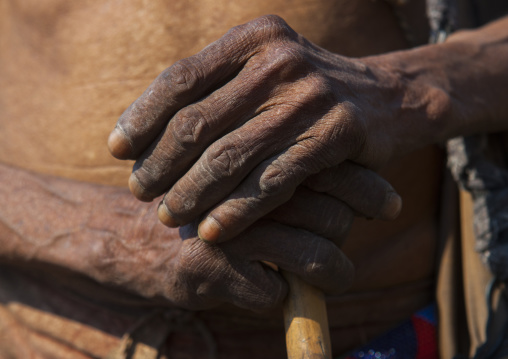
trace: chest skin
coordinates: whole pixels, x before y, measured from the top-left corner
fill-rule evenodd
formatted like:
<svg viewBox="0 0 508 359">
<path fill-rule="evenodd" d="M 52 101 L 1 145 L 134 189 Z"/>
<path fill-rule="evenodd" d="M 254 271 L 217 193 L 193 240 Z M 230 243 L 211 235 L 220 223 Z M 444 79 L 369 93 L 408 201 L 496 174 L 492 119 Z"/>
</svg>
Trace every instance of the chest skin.
<svg viewBox="0 0 508 359">
<path fill-rule="evenodd" d="M 106 1 L 27 0 L 20 2 L 3 0 L 0 4 L 0 162 L 39 172 L 105 184 L 126 186 L 132 163 L 113 160 L 106 148 L 107 137 L 118 117 L 129 104 L 134 101 L 161 71 L 179 59 L 192 55 L 222 35 L 231 27 L 268 13 L 280 15 L 297 31 L 316 44 L 336 53 L 356 57 L 403 49 L 410 46 L 391 6 L 384 1 L 304 0 L 216 1 L 202 0 Z M 356 281 L 351 293 L 358 293 L 395 287 L 432 278 L 434 271 L 434 256 L 437 229 L 436 225 L 441 167 L 441 152 L 433 148 L 426 148 L 392 163 L 381 172 L 403 197 L 404 207 L 400 218 L 391 223 L 358 220 L 343 248 L 357 266 Z M 365 308 L 353 309 L 341 303 L 343 309 L 332 307 L 331 324 L 340 327 L 358 325 L 366 321 Z M 426 32 L 424 2 L 417 0 L 402 9 L 415 26 L 412 30 L 419 42 L 425 41 Z M 409 316 L 414 309 L 410 305 L 401 316 Z M 415 293 L 413 298 L 416 306 L 423 294 Z M 350 343 L 359 342 L 363 338 L 355 338 Z"/>
</svg>

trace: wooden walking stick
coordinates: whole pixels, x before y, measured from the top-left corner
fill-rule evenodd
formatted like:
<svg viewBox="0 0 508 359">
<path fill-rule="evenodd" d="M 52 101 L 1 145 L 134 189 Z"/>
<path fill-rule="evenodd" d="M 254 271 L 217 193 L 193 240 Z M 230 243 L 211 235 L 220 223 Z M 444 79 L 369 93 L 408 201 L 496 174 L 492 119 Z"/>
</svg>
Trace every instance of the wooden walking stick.
<svg viewBox="0 0 508 359">
<path fill-rule="evenodd" d="M 325 300 L 322 292 L 302 280 L 293 273 L 282 272 L 289 285 L 289 293 L 284 304 L 284 317 L 286 333 L 286 342 L 288 359 L 331 359 L 331 347 Z"/>
</svg>

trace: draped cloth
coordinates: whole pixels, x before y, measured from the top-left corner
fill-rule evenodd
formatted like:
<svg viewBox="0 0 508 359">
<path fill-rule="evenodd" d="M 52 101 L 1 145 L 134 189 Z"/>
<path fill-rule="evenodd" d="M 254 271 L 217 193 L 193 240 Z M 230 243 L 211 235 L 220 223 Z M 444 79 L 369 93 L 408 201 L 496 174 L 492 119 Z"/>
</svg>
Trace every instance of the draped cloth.
<svg viewBox="0 0 508 359">
<path fill-rule="evenodd" d="M 508 133 L 485 134 L 453 138 L 447 143 L 448 157 L 448 167 L 460 188 L 461 222 L 461 234 L 459 238 L 449 234 L 441 255 L 437 292 L 439 315 L 439 339 L 441 358 L 466 358 L 483 359 L 508 358 L 508 291 L 506 287 L 508 274 Z M 437 43 L 445 41 L 447 35 L 458 28 L 459 7 L 469 6 L 471 17 L 469 23 L 478 26 L 508 13 L 508 2 L 479 1 L 427 0 L 427 9 L 431 31 L 430 42 Z"/>
</svg>

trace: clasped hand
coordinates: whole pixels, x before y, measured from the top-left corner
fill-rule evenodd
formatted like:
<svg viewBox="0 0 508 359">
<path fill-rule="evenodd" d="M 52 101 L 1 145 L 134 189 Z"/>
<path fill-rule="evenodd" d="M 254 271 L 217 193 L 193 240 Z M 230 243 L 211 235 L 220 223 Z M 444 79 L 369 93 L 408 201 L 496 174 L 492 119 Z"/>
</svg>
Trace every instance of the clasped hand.
<svg viewBox="0 0 508 359">
<path fill-rule="evenodd" d="M 149 87 L 122 115 L 108 141 L 111 153 L 118 159 L 136 159 L 129 183 L 132 192 L 139 200 L 148 201 L 165 194 L 158 208 L 159 219 L 169 227 L 185 226 L 181 233 L 195 233 L 189 227 L 198 222 L 199 237 L 209 242 L 218 242 L 222 252 L 238 247 L 227 243 L 237 241 L 259 260 L 270 261 L 287 270 L 296 272 L 306 280 L 329 292 L 344 290 L 352 276 L 351 264 L 335 245 L 347 234 L 354 215 L 385 219 L 394 219 L 400 211 L 401 200 L 389 184 L 368 168 L 377 168 L 390 158 L 393 152 L 387 127 L 380 126 L 380 119 L 389 117 L 387 105 L 397 95 L 380 68 L 373 69 L 358 59 L 348 59 L 319 48 L 295 32 L 281 19 L 275 16 L 266 16 L 235 28 L 194 56 L 179 61 L 161 73 Z M 256 267 L 256 274 L 249 269 L 243 278 L 252 283 L 268 276 L 284 287 L 282 276 L 270 269 Z M 191 264 L 182 264 L 196 282 L 205 283 L 213 273 L 195 275 L 199 262 Z M 247 258 L 230 258 L 242 273 L 249 266 Z M 236 302 L 241 295 L 220 296 L 222 301 Z M 263 287 L 258 285 L 259 294 L 244 294 L 250 298 L 262 298 Z M 281 295 L 272 296 L 267 307 L 281 301 Z M 212 286 L 196 285 L 201 290 L 217 291 Z M 195 236 L 186 236 L 187 240 L 198 241 Z M 290 236 L 300 238 L 291 242 Z"/>
</svg>

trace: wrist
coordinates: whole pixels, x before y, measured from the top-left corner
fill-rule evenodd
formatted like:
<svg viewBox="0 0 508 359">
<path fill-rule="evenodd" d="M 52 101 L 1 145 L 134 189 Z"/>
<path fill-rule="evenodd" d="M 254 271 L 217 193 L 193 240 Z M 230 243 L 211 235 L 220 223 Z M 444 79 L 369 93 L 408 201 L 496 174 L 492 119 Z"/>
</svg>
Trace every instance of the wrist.
<svg viewBox="0 0 508 359">
<path fill-rule="evenodd" d="M 447 74 L 447 62 L 441 45 L 430 45 L 413 49 L 385 54 L 362 59 L 378 75 L 380 81 L 387 83 L 391 94 L 382 105 L 384 117 L 375 128 L 376 134 L 384 132 L 391 154 L 390 158 L 397 157 L 431 144 L 440 143 L 461 132 L 461 126 L 463 106 L 454 95 L 454 90 Z"/>
<path fill-rule="evenodd" d="M 508 83 L 508 17 L 480 29 L 457 32 L 453 34 L 442 44 L 424 46 L 409 50 L 391 53 L 365 59 L 379 66 L 393 76 L 399 87 L 399 98 L 400 104 L 394 116 L 391 137 L 398 139 L 395 148 L 403 153 L 428 144 L 438 143 L 457 136 L 508 130 L 508 107 L 506 103 L 506 83 Z"/>
</svg>

